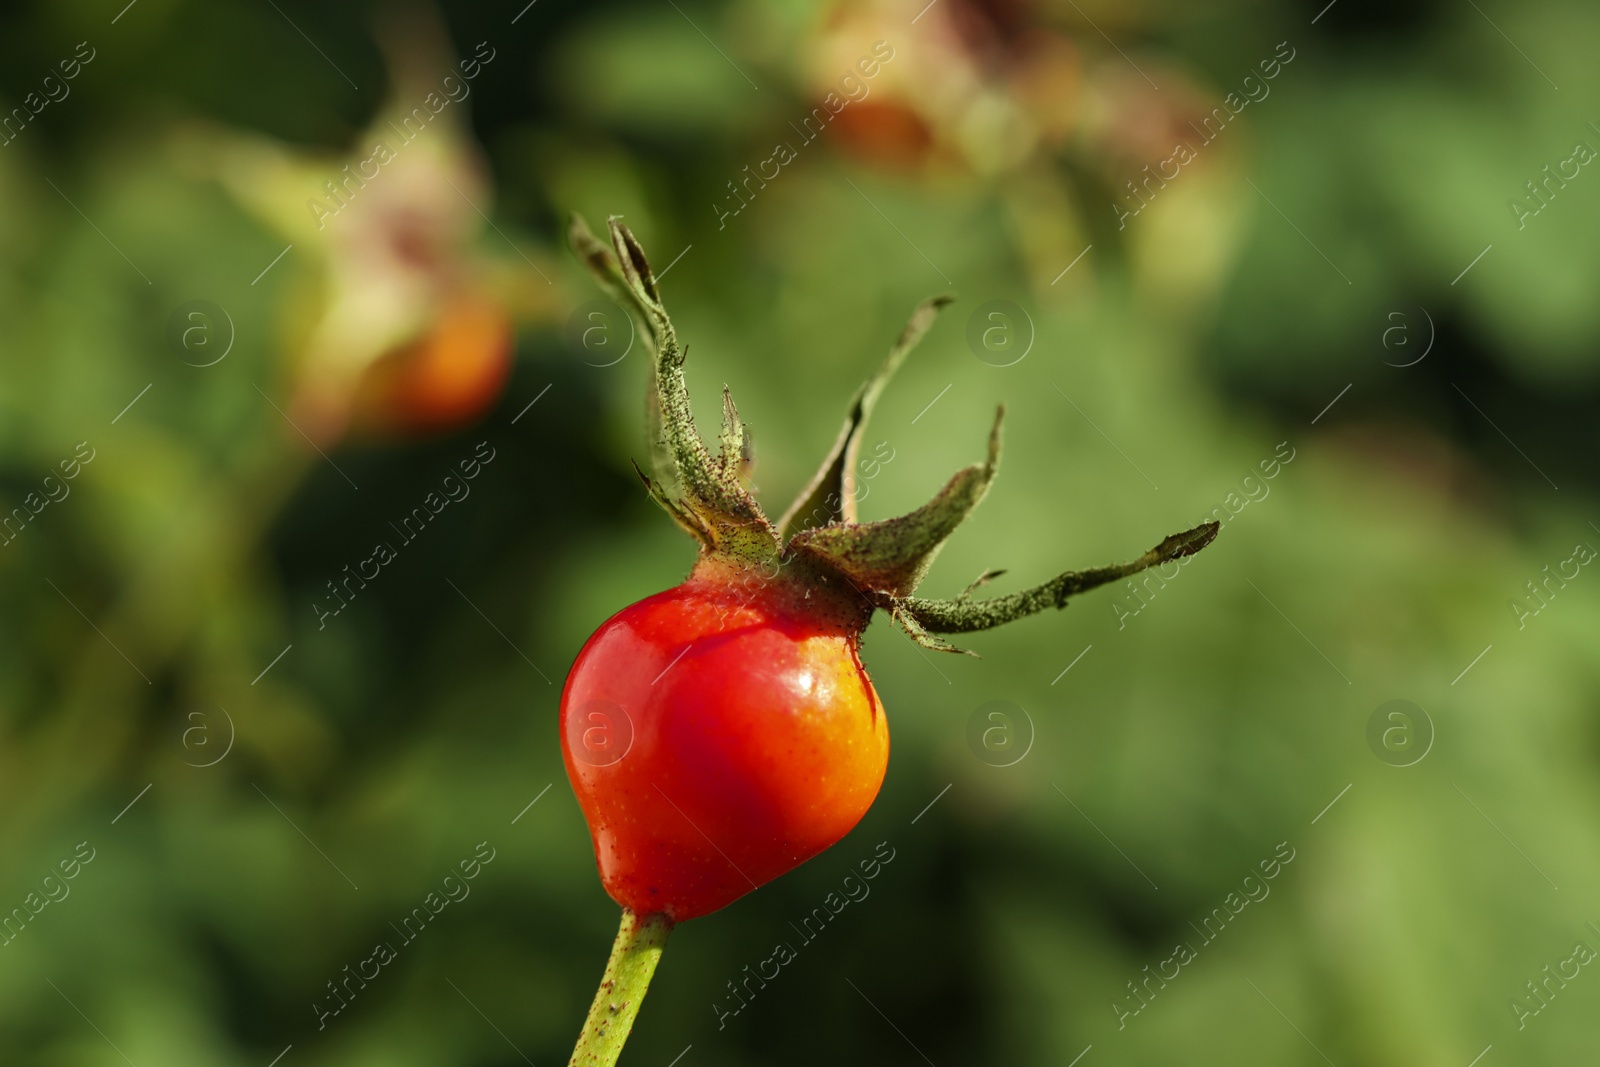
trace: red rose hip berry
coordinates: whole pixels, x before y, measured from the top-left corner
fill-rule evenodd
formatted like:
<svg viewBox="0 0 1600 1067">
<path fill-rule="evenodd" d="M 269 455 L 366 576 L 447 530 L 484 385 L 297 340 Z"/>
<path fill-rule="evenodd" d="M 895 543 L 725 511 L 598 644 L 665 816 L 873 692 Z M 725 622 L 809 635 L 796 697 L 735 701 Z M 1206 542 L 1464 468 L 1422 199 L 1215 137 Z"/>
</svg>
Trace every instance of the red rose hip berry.
<svg viewBox="0 0 1600 1067">
<path fill-rule="evenodd" d="M 856 652 L 859 628 L 845 612 L 806 611 L 782 586 L 757 578 L 755 586 L 729 581 L 709 565 L 684 584 L 637 603 L 605 622 L 586 644 L 567 679 L 560 709 L 565 764 L 593 836 L 602 882 L 614 900 L 641 915 L 660 912 L 676 923 L 715 911 L 832 845 L 855 826 L 875 798 L 887 769 L 888 730 L 882 706 Z"/>
<path fill-rule="evenodd" d="M 1000 457 L 1000 412 L 990 433 L 987 460 L 961 470 L 923 507 L 897 518 L 862 523 L 856 510 L 858 453 L 865 424 L 886 382 L 950 298 L 934 298 L 919 306 L 879 371 L 857 392 L 837 439 L 813 479 L 776 523 L 768 518 L 748 489 L 752 457 L 748 434 L 726 389 L 716 450 L 702 438 L 692 415 L 683 368 L 685 359 L 642 249 L 626 228 L 610 220 L 611 250 L 574 218 L 571 243 L 608 292 L 637 316 L 652 353 L 652 474 L 639 473 L 650 496 L 700 544 L 698 559 L 686 583 L 641 601 L 605 621 L 579 653 L 561 694 L 561 743 L 566 769 L 589 826 L 602 882 L 624 911 L 614 949 L 571 1064 L 614 1064 L 673 924 L 717 910 L 833 845 L 859 823 L 884 781 L 889 733 L 883 708 L 858 656 L 860 636 L 875 610 L 884 612 L 924 649 L 962 652 L 938 635 L 983 630 L 1066 603 L 1075 594 L 1203 549 L 1218 533 L 1214 522 L 1172 536 L 1131 562 L 1065 574 L 1018 593 L 974 601 L 972 593 L 1001 572 L 986 572 L 953 601 L 913 595 L 943 544 L 988 491 Z"/>
</svg>

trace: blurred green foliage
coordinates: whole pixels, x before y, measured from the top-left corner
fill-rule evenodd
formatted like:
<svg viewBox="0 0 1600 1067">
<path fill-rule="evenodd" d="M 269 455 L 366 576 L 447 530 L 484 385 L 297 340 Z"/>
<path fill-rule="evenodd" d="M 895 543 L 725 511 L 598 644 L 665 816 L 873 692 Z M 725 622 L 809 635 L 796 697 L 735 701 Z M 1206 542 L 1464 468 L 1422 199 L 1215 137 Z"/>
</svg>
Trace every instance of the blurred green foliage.
<svg viewBox="0 0 1600 1067">
<path fill-rule="evenodd" d="M 450 4 L 453 51 L 498 48 L 467 105 L 492 192 L 469 240 L 518 326 L 515 367 L 491 411 L 443 436 L 308 446 L 282 413 L 337 250 L 275 232 L 220 161 L 262 142 L 321 176 L 363 155 L 386 88 L 385 6 L 76 0 L 11 8 L 0 31 L 0 105 L 9 113 L 86 39 L 96 58 L 0 150 L 0 507 L 30 513 L 0 547 L 0 907 L 25 909 L 0 946 L 0 1057 L 6 1064 L 441 1065 L 562 1062 L 576 1033 L 616 922 L 561 766 L 554 721 L 563 671 L 601 619 L 686 573 L 691 545 L 644 499 L 627 462 L 643 455 L 640 359 L 599 368 L 573 340 L 566 317 L 597 294 L 559 246 L 565 212 L 624 215 L 656 259 L 703 413 L 725 381 L 757 436 L 759 489 L 779 511 L 832 439 L 845 403 L 920 298 L 950 288 L 961 296 L 885 395 L 868 437 L 894 449 L 862 507 L 872 519 L 911 509 L 981 450 L 994 404 L 1009 408 L 1002 477 L 926 587 L 939 596 L 1000 565 L 1002 593 L 1061 570 L 1127 558 L 1228 502 L 1283 441 L 1296 457 L 1166 586 L 1097 591 L 1058 614 L 965 641 L 984 658 L 933 657 L 879 623 L 865 654 L 890 713 L 895 755 L 878 805 L 838 848 L 731 907 L 676 931 L 626 1057 L 638 1064 L 983 1063 L 1116 1063 L 1442 1064 L 1575 1062 L 1594 1046 L 1599 980 L 1582 971 L 1521 1020 L 1511 1003 L 1595 933 L 1600 579 L 1588 573 L 1529 592 L 1595 528 L 1600 178 L 1585 166 L 1521 226 L 1510 203 L 1582 142 L 1599 147 L 1593 5 L 1291 4 L 921 3 Z M 711 1005 L 881 840 L 898 851 L 871 891 L 724 1029 Z M 337 617 L 319 624 L 312 603 L 482 441 L 497 459 Z M 1298 53 L 1250 108 L 1121 230 L 1113 202 L 1284 40 Z M 324 1029 L 313 1006 L 484 840 L 497 858 Z M 869 90 L 730 219 L 715 209 L 879 39 L 896 50 Z M 1136 1016 L 1112 1008 L 1283 841 L 1296 859 Z M 1021 362 L 997 368 L 967 348 L 966 315 L 996 298 L 1027 309 L 1035 342 Z M 1421 762 L 1395 768 L 1367 746 L 1368 717 L 1397 697 L 1425 708 L 1437 737 Z M 992 767 L 967 746 L 969 716 L 995 698 L 1027 710 L 1033 746 L 1015 766 Z M 225 308 L 234 343 L 221 363 L 196 368 L 169 339 L 173 310 L 196 299 Z M 82 841 L 95 855 L 70 881 L 43 882 Z M 95 455 L 69 482 L 58 479 L 82 441 Z"/>
</svg>

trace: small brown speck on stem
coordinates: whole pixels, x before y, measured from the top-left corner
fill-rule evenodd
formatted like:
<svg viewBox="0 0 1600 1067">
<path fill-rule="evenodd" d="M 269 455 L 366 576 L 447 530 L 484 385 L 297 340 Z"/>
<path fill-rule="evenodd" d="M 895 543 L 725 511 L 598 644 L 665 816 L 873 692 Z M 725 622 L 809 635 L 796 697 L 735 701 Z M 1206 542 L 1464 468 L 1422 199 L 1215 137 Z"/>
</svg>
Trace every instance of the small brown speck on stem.
<svg viewBox="0 0 1600 1067">
<path fill-rule="evenodd" d="M 631 909 L 624 909 L 620 927 L 602 979 L 568 1067 L 611 1067 L 616 1064 L 654 973 L 672 925 L 670 919 L 659 913 L 639 917 Z M 611 998 L 620 993 L 620 1000 Z"/>
</svg>

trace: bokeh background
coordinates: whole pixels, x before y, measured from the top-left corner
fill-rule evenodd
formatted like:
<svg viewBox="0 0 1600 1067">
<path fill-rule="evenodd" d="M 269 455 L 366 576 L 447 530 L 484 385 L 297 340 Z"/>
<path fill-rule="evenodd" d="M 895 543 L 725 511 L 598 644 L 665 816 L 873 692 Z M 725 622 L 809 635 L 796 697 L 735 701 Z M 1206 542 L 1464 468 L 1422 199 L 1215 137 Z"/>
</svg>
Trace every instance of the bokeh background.
<svg viewBox="0 0 1600 1067">
<path fill-rule="evenodd" d="M 1058 613 L 966 640 L 982 659 L 925 654 L 879 619 L 864 654 L 889 711 L 894 753 L 881 797 L 855 833 L 803 868 L 675 934 L 623 1061 L 634 1064 L 1519 1064 L 1576 1062 L 1595 1047 L 1600 986 L 1578 945 L 1600 948 L 1597 763 L 1596 405 L 1600 364 L 1598 9 L 1576 1 L 1112 3 L 1102 0 L 452 2 L 447 10 L 286 0 L 68 0 L 8 6 L 0 32 L 0 452 L 0 910 L 0 1060 L 36 1065 L 544 1065 L 568 1056 L 616 924 L 556 747 L 559 683 L 586 636 L 611 612 L 684 576 L 693 548 L 638 488 L 646 363 L 562 244 L 567 213 L 622 214 L 653 256 L 703 414 L 727 382 L 756 435 L 758 489 L 778 512 L 831 443 L 846 402 L 922 297 L 960 294 L 886 395 L 869 434 L 868 518 L 907 511 L 980 453 L 994 404 L 1009 408 L 1002 476 L 924 588 L 948 596 L 990 566 L 1006 592 L 1064 569 L 1125 559 L 1221 509 L 1222 536 L 1169 582 L 1098 590 Z M 896 858 L 745 1010 L 718 1023 L 729 989 L 883 841 Z M 335 1017 L 328 989 L 485 841 L 494 860 Z M 466 459 L 494 457 L 352 598 L 330 590 Z M 1130 991 L 1182 943 L 1197 950 L 1173 980 Z M 832 93 L 845 103 L 809 141 L 800 126 Z M 1238 912 L 1209 943 L 1198 927 L 1219 906 Z"/>
</svg>

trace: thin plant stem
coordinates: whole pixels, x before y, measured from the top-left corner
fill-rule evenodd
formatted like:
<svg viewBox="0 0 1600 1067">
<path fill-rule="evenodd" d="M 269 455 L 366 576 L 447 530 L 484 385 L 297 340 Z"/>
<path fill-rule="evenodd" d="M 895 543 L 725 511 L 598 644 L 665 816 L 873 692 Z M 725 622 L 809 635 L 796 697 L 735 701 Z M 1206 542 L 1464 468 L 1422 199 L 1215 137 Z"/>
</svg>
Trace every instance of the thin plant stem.
<svg viewBox="0 0 1600 1067">
<path fill-rule="evenodd" d="M 665 914 L 655 913 L 641 917 L 624 907 L 620 926 L 600 984 L 568 1067 L 611 1067 L 617 1063 L 656 968 L 673 923 Z"/>
</svg>

